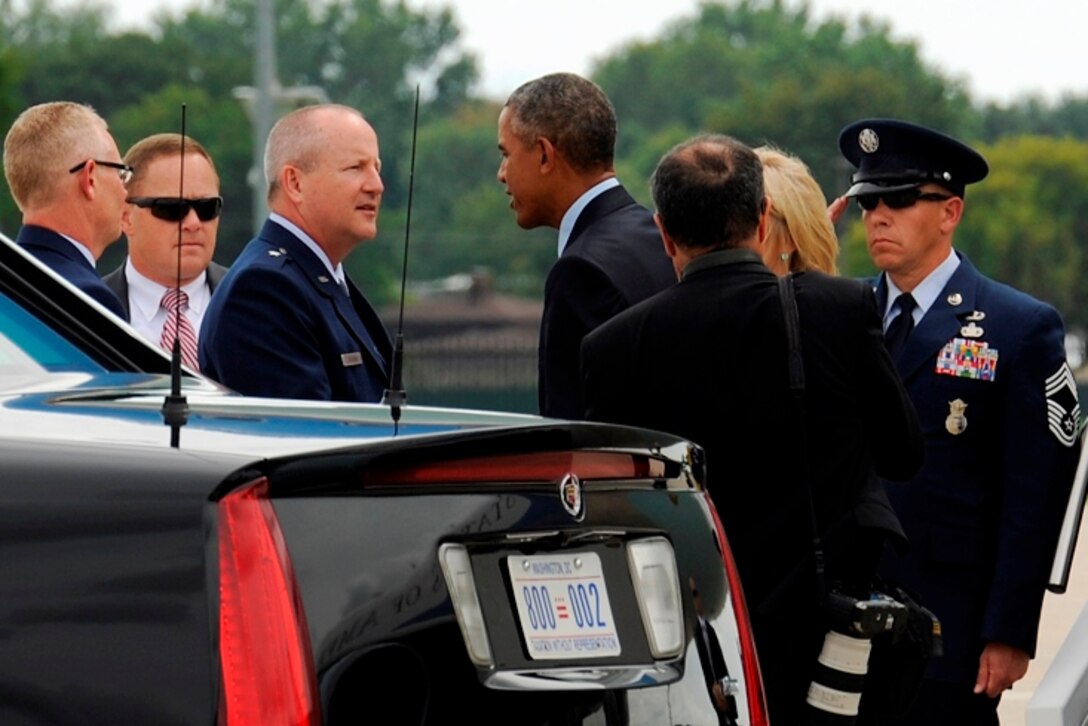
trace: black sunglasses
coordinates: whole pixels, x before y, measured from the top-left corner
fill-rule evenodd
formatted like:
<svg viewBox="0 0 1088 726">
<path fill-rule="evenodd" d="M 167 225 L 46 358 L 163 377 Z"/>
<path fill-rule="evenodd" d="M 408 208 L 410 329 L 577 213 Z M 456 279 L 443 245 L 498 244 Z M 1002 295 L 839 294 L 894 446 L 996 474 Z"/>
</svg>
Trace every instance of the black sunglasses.
<svg viewBox="0 0 1088 726">
<path fill-rule="evenodd" d="M 220 215 L 223 204 L 222 196 L 194 199 L 188 199 L 176 197 L 128 197 L 125 201 L 140 207 L 149 209 L 154 217 L 170 222 L 178 222 L 185 218 L 191 208 L 195 211 L 199 220 L 205 222 L 213 220 Z"/>
<path fill-rule="evenodd" d="M 860 194 L 855 198 L 860 208 L 867 211 L 875 210 L 881 200 L 891 209 L 896 210 L 904 209 L 913 206 L 919 201 L 942 201 L 950 199 L 953 195 L 934 192 L 923 192 L 916 188 L 910 188 L 897 191 L 877 193 Z"/>
</svg>

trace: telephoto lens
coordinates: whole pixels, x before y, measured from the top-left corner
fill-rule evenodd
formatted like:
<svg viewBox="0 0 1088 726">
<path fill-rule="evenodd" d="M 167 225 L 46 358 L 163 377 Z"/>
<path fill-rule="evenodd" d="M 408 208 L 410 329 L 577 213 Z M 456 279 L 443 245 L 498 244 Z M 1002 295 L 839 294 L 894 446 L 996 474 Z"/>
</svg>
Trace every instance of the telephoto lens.
<svg viewBox="0 0 1088 726">
<path fill-rule="evenodd" d="M 858 714 L 872 646 L 871 639 L 877 635 L 901 632 L 906 620 L 906 606 L 882 594 L 872 594 L 869 599 L 859 600 L 843 593 L 832 590 L 824 602 L 824 611 L 831 626 L 825 637 L 806 700 L 809 706 L 807 726 L 848 726 L 854 723 Z"/>
</svg>

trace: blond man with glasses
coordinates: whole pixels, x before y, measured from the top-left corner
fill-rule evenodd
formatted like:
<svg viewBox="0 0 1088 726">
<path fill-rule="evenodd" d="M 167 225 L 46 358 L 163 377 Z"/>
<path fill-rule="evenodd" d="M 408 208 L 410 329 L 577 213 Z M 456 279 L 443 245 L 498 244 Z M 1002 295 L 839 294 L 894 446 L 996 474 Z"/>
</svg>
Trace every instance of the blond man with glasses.
<svg viewBox="0 0 1088 726">
<path fill-rule="evenodd" d="M 126 183 L 131 179 L 132 169 L 121 161 L 121 155 L 105 121 L 90 106 L 69 102 L 51 102 L 30 107 L 16 119 L 5 138 L 3 162 L 5 175 L 12 197 L 23 215 L 23 225 L 17 237 L 18 244 L 119 317 L 127 320 L 125 310 L 117 296 L 100 280 L 94 266 L 106 248 L 121 236 L 121 213 L 126 197 Z"/>
</svg>

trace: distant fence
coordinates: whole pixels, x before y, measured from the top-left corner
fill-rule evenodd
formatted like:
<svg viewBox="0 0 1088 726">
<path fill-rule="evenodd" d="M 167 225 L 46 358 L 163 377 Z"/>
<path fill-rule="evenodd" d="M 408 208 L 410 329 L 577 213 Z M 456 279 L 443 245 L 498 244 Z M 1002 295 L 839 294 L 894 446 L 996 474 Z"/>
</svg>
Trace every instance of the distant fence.
<svg viewBox="0 0 1088 726">
<path fill-rule="evenodd" d="M 467 332 L 447 337 L 406 340 L 403 374 L 410 404 L 458 407 L 526 413 L 537 413 L 537 340 L 520 329 L 508 332 Z"/>
</svg>

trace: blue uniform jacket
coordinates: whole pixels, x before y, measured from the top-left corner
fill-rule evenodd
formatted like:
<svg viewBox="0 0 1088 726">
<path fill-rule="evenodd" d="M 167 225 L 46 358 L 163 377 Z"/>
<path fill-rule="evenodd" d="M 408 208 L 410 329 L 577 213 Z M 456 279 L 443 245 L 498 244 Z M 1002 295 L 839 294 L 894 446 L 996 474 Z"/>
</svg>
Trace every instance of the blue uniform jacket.
<svg viewBox="0 0 1088 726">
<path fill-rule="evenodd" d="M 379 402 L 388 383 L 392 346 L 384 325 L 358 288 L 351 283 L 351 299 L 337 285 L 322 262 L 287 229 L 267 220 L 257 238 L 249 242 L 213 294 L 202 324 L 199 344 L 201 372 L 242 394 L 276 397 L 364 402 Z"/>
<path fill-rule="evenodd" d="M 84 255 L 74 248 L 71 242 L 63 236 L 51 230 L 35 225 L 24 225 L 18 234 L 17 243 L 75 286 L 104 306 L 123 320 L 128 320 L 128 315 L 119 298 L 102 281 Z"/>
<path fill-rule="evenodd" d="M 1005 642 L 1034 655 L 1043 594 L 1075 466 L 1076 422 L 1079 416 L 1075 384 L 1065 357 L 1063 324 L 1056 309 L 1012 288 L 983 277 L 962 254 L 961 263 L 940 296 L 916 326 L 895 363 L 919 416 L 925 444 L 925 463 L 916 478 L 904 483 L 887 482 L 889 495 L 912 546 L 906 557 L 887 556 L 883 573 L 913 588 L 942 621 L 944 656 L 931 660 L 928 676 L 943 681 L 974 683 L 982 647 L 989 641 Z M 880 311 L 887 301 L 887 283 L 882 276 L 876 289 Z"/>
</svg>

